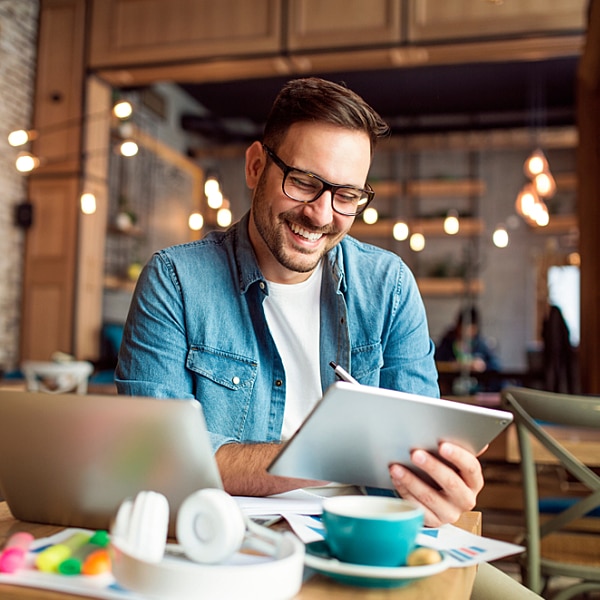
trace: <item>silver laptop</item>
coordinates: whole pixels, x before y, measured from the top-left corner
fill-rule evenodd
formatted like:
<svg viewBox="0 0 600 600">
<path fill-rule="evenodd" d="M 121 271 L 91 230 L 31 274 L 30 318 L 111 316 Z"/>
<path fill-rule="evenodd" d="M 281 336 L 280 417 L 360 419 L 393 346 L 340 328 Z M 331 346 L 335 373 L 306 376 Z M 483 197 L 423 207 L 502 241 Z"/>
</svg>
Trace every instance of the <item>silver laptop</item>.
<svg viewBox="0 0 600 600">
<path fill-rule="evenodd" d="M 169 500 L 172 532 L 177 511 L 183 500 L 196 490 L 207 487 L 222 488 L 222 483 L 210 444 L 200 404 L 194 400 L 175 400 L 105 395 L 47 394 L 36 392 L 0 391 L 0 496 L 6 500 L 14 517 L 25 521 L 100 529 L 108 528 L 122 500 L 146 489 L 163 493 Z"/>
</svg>

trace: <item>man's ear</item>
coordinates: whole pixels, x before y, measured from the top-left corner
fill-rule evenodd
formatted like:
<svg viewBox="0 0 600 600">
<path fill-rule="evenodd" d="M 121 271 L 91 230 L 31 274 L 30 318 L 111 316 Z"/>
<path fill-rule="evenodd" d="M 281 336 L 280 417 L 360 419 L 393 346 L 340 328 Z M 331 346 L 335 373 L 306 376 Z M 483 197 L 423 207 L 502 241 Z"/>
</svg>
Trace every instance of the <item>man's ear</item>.
<svg viewBox="0 0 600 600">
<path fill-rule="evenodd" d="M 247 186 L 251 189 L 255 189 L 266 164 L 266 155 L 263 149 L 261 142 L 255 141 L 246 151 L 245 174 Z"/>
</svg>

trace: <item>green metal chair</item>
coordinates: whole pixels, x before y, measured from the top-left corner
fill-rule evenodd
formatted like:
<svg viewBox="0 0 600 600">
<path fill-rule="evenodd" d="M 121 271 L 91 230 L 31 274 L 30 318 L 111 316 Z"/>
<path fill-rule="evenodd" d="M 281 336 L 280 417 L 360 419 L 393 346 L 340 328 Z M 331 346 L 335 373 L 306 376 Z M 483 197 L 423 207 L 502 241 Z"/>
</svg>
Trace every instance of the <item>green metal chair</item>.
<svg viewBox="0 0 600 600">
<path fill-rule="evenodd" d="M 550 425 L 564 426 L 597 430 L 600 441 L 600 398 L 548 392 L 524 388 L 506 388 L 502 393 L 502 406 L 514 413 L 521 458 L 526 532 L 524 542 L 527 549 L 522 557 L 523 583 L 536 593 L 543 593 L 543 588 L 551 577 L 558 576 L 577 578 L 578 582 L 553 596 L 553 600 L 566 600 L 587 591 L 600 590 L 600 554 L 588 564 L 577 564 L 544 558 L 542 554 L 542 540 L 551 534 L 564 531 L 571 525 L 571 535 L 581 535 L 581 543 L 585 545 L 585 537 L 594 533 L 576 533 L 573 527 L 574 521 L 584 518 L 600 506 L 600 477 L 552 437 Z M 576 481 L 581 483 L 588 492 L 564 502 L 559 512 L 545 520 L 540 520 L 540 500 L 538 490 L 538 475 L 532 445 L 532 435 Z"/>
</svg>

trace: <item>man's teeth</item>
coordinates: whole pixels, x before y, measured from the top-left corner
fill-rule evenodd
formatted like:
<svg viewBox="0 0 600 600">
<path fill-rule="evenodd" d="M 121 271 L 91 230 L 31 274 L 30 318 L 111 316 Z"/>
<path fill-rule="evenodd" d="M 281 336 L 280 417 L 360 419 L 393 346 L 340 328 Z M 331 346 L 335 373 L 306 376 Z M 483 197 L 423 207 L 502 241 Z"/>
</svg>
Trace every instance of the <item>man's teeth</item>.
<svg viewBox="0 0 600 600">
<path fill-rule="evenodd" d="M 322 237 L 323 233 L 318 233 L 310 232 L 304 229 L 293 223 L 291 223 L 290 226 L 291 230 L 297 235 L 299 235 L 305 238 L 310 241 L 317 241 Z"/>
</svg>

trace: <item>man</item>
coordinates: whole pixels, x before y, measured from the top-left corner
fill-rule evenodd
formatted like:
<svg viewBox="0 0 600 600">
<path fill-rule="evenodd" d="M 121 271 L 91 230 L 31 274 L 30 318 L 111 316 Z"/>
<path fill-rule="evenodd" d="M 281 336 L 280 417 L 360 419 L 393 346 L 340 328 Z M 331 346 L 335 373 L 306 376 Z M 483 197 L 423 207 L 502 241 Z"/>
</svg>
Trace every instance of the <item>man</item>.
<svg viewBox="0 0 600 600">
<path fill-rule="evenodd" d="M 212 233 L 203 240 L 161 251 L 153 256 L 140 277 L 127 321 L 116 373 L 119 393 L 177 398 L 195 397 L 201 402 L 226 490 L 235 495 L 268 495 L 312 483 L 268 475 L 265 469 L 335 378 L 328 362 L 335 361 L 350 371 L 362 384 L 438 396 L 437 376 L 424 308 L 412 274 L 397 255 L 362 243 L 346 235 L 355 219 L 374 197 L 366 181 L 376 140 L 389 132 L 386 123 L 358 96 L 343 86 L 314 78 L 291 81 L 280 92 L 269 115 L 262 142 L 255 142 L 246 150 L 246 183 L 253 192 L 251 211 L 226 232 Z M 483 484 L 480 464 L 471 453 L 445 442 L 439 448 L 441 456 L 454 465 L 454 469 L 421 450 L 415 450 L 411 459 L 443 488 L 437 492 L 399 464 L 390 466 L 390 478 L 399 495 L 424 505 L 427 525 L 454 522 L 463 511 L 471 509 Z"/>
</svg>

